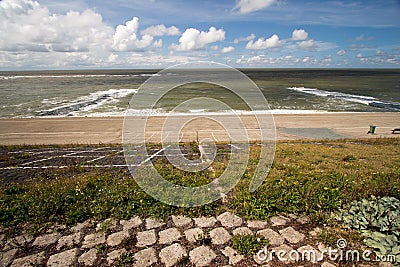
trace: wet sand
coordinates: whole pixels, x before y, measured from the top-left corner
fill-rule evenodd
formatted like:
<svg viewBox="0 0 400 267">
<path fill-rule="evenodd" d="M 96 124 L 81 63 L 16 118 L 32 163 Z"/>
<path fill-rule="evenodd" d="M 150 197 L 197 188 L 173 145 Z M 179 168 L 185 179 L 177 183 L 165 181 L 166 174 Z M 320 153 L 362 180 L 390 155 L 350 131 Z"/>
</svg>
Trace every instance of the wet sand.
<svg viewBox="0 0 400 267">
<path fill-rule="evenodd" d="M 94 144 L 121 143 L 124 117 L 68 117 L 64 118 L 40 118 L 18 119 L 0 119 L 0 145 L 18 145 L 27 144 L 31 145 L 68 144 Z M 322 139 L 391 137 L 400 135 L 392 134 L 391 129 L 400 128 L 400 113 L 325 113 L 303 114 L 278 114 L 273 116 L 276 128 L 276 135 L 278 140 Z M 228 140 L 228 136 L 221 125 L 211 120 L 202 118 L 193 120 L 183 125 L 181 130 L 168 127 L 163 129 L 164 135 L 162 135 L 162 128 L 166 117 L 156 116 L 150 118 L 147 124 L 145 136 L 147 141 L 156 143 L 176 135 L 180 141 L 194 141 L 209 138 L 220 142 Z M 260 140 L 260 130 L 253 116 L 243 115 L 241 117 L 250 140 Z M 129 136 L 132 142 L 141 142 L 143 136 L 137 126 L 144 122 L 145 117 L 135 117 L 129 124 Z M 242 126 L 233 122 L 229 125 L 235 131 L 241 132 Z M 170 126 L 174 124 L 174 120 L 180 123 L 184 120 L 189 120 L 187 116 L 173 118 Z M 370 125 L 377 125 L 375 135 L 367 134 Z M 268 123 L 267 128 L 271 129 L 272 125 Z M 271 138 L 274 136 L 269 134 L 267 138 Z M 272 132 L 267 129 L 268 134 Z M 213 118 L 218 120 L 218 116 Z"/>
</svg>

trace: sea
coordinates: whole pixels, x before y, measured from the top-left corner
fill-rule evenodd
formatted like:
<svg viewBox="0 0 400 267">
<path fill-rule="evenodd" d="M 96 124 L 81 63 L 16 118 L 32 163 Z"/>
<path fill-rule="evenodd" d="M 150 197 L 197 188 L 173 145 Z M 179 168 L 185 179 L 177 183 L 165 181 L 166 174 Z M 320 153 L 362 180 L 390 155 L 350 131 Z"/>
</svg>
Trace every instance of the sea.
<svg viewBox="0 0 400 267">
<path fill-rule="evenodd" d="M 146 80 L 158 75 L 169 75 L 166 73 L 158 74 L 159 70 L 85 70 L 63 71 L 0 71 L 0 118 L 64 117 L 113 116 L 124 116 L 130 101 Z M 274 114 L 293 114 L 327 112 L 400 112 L 400 70 L 366 69 L 240 69 L 258 86 L 268 102 L 269 110 Z M 195 97 L 208 97 L 215 98 L 224 102 L 233 110 L 240 112 L 248 112 L 247 106 L 240 103 L 240 99 L 226 88 L 221 88 L 212 84 L 194 83 L 180 86 L 167 94 L 153 107 L 140 107 L 137 112 L 148 112 L 147 108 L 152 108 L 158 113 L 168 113 L 183 100 Z M 208 107 L 191 109 L 189 105 L 183 112 L 191 113 L 214 112 L 225 112 L 225 110 L 207 110 Z"/>
</svg>

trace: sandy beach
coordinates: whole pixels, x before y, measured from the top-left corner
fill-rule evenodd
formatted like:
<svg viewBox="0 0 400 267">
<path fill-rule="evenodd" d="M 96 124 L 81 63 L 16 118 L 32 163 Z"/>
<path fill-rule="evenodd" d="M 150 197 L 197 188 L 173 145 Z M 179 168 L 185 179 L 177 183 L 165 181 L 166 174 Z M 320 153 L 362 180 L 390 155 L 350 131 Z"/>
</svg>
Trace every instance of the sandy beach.
<svg viewBox="0 0 400 267">
<path fill-rule="evenodd" d="M 68 117 L 64 118 L 40 118 L 18 119 L 0 119 L 0 145 L 16 145 L 27 144 L 31 145 L 68 144 L 94 144 L 121 143 L 124 117 Z M 277 140 L 316 139 L 365 138 L 387 137 L 395 136 L 390 130 L 400 127 L 400 113 L 325 113 L 301 114 L 280 114 L 274 115 Z M 180 141 L 192 141 L 208 137 L 217 141 L 226 141 L 228 137 L 221 125 L 210 120 L 202 119 L 196 119 L 185 125 L 180 132 Z M 146 139 L 151 142 L 159 142 L 162 136 L 161 131 L 166 117 L 155 116 L 148 119 L 146 130 Z M 260 130 L 252 116 L 245 115 L 241 116 L 250 139 L 255 140 L 260 139 Z M 375 135 L 367 134 L 370 125 L 377 125 Z M 137 120 L 143 122 L 144 117 L 136 117 Z M 175 119 L 182 120 L 184 116 Z"/>
</svg>

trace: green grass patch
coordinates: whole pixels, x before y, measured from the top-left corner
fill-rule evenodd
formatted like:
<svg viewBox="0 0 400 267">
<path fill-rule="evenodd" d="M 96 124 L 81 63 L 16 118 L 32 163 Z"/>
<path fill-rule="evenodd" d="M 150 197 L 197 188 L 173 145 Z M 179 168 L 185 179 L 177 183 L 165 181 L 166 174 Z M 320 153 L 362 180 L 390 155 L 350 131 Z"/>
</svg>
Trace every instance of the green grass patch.
<svg viewBox="0 0 400 267">
<path fill-rule="evenodd" d="M 254 255 L 259 251 L 269 244 L 269 241 L 267 240 L 262 236 L 260 235 L 255 234 L 251 235 L 239 235 L 232 237 L 231 242 L 232 240 L 232 248 L 239 252 L 241 255 L 248 256 Z"/>
<path fill-rule="evenodd" d="M 89 219 L 100 220 L 112 217 L 124 219 L 137 215 L 147 217 L 166 218 L 174 213 L 189 216 L 213 216 L 227 210 L 231 211 L 247 219 L 265 219 L 277 213 L 284 212 L 297 214 L 305 213 L 318 220 L 325 221 L 326 215 L 352 201 L 367 198 L 371 195 L 380 196 L 390 196 L 400 198 L 400 138 L 385 139 L 309 142 L 278 142 L 274 163 L 263 184 L 253 193 L 249 193 L 248 189 L 253 174 L 258 162 L 259 146 L 255 145 L 251 147 L 249 164 L 243 177 L 229 194 L 224 202 L 218 201 L 200 207 L 184 208 L 170 206 L 153 199 L 138 186 L 128 171 L 119 169 L 85 171 L 79 167 L 54 171 L 48 170 L 32 181 L 21 184 L 3 184 L 0 189 L 0 224 L 5 227 L 13 227 L 29 222 L 35 231 L 45 230 L 47 225 L 54 223 L 73 224 Z M 169 165 L 162 158 L 154 163 L 164 177 L 174 183 L 189 186 L 197 186 L 205 184 L 220 176 L 226 166 L 228 159 L 223 158 L 202 172 L 194 174 L 189 172 L 180 171 Z"/>
</svg>

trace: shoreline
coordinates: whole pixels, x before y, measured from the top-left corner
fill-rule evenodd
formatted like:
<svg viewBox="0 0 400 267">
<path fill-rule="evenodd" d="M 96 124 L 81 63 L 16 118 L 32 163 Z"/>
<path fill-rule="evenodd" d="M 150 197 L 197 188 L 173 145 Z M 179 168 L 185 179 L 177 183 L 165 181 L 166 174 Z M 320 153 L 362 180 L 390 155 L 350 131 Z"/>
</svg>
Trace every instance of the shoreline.
<svg viewBox="0 0 400 267">
<path fill-rule="evenodd" d="M 0 145 L 39 145 L 62 144 L 121 144 L 124 117 L 85 117 L 41 118 L 26 118 L 0 119 Z M 390 130 L 400 127 L 400 113 L 396 112 L 320 112 L 322 113 L 298 114 L 277 114 L 273 115 L 275 123 L 277 140 L 337 139 L 354 138 L 394 137 L 399 135 L 392 134 Z M 184 126 L 182 133 L 182 141 L 194 141 L 198 138 L 211 138 L 217 141 L 226 141 L 227 137 L 222 128 L 214 123 L 198 120 Z M 162 137 L 161 132 L 162 126 L 165 121 L 166 116 L 150 116 L 146 130 L 146 139 L 152 142 L 160 142 Z M 252 115 L 240 115 L 251 140 L 259 140 L 260 132 Z M 370 125 L 377 125 L 376 131 L 374 135 L 367 134 Z M 144 116 L 135 116 L 139 123 L 143 123 Z M 185 116 L 175 116 L 178 120 Z M 195 117 L 199 114 L 189 114 Z"/>
</svg>

